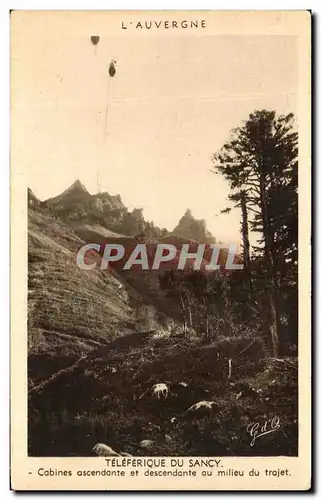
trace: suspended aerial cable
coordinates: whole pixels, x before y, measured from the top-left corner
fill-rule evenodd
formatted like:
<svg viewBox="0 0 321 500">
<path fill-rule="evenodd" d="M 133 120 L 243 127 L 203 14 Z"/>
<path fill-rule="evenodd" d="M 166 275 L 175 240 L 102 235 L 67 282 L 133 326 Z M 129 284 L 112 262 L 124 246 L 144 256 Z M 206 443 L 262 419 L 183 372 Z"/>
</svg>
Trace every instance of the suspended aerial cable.
<svg viewBox="0 0 321 500">
<path fill-rule="evenodd" d="M 108 73 L 109 73 L 107 91 L 107 98 L 105 112 L 104 131 L 104 140 L 106 140 L 107 130 L 108 113 L 109 109 L 110 90 L 111 84 L 111 78 L 115 77 L 116 71 L 115 67 L 116 61 L 112 60 L 110 63 Z"/>
<path fill-rule="evenodd" d="M 109 64 L 108 73 L 107 94 L 106 99 L 105 113 L 104 122 L 104 127 L 103 134 L 104 142 L 106 141 L 107 133 L 108 114 L 109 110 L 110 93 L 111 83 L 111 79 L 115 76 L 116 72 L 116 70 L 115 66 L 116 62 L 115 60 L 111 60 Z M 95 47 L 95 55 L 96 53 L 96 46 L 98 45 L 100 38 L 98 35 L 92 35 L 90 38 L 92 43 Z M 97 172 L 97 181 L 98 191 L 100 192 L 99 172 Z"/>
<path fill-rule="evenodd" d="M 110 83 L 111 79 L 109 78 L 108 77 L 107 91 L 107 95 L 105 111 L 104 124 L 104 136 L 103 134 L 104 140 L 106 140 L 107 126 L 108 115 L 109 105 L 110 87 Z"/>
</svg>

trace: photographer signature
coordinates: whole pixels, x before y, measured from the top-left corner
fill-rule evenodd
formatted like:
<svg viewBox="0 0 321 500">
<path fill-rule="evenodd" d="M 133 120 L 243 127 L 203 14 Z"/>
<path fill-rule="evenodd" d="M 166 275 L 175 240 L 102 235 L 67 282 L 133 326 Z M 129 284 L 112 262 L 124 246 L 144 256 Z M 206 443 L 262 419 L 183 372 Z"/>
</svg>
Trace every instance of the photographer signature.
<svg viewBox="0 0 321 500">
<path fill-rule="evenodd" d="M 250 435 L 252 438 L 250 445 L 252 447 L 254 446 L 256 439 L 260 437 L 271 433 L 276 431 L 281 427 L 280 422 L 280 420 L 278 416 L 276 416 L 271 419 L 265 421 L 263 425 L 257 422 L 251 423 L 247 426 L 246 430 Z"/>
</svg>

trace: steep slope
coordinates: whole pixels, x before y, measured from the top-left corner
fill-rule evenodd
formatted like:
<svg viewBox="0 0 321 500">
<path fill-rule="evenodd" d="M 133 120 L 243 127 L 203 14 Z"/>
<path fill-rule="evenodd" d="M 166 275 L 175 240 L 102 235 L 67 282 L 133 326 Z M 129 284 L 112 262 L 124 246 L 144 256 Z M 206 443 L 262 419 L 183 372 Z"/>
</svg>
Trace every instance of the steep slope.
<svg viewBox="0 0 321 500">
<path fill-rule="evenodd" d="M 125 255 L 120 261 L 112 263 L 111 267 L 117 277 L 121 280 L 125 287 L 138 295 L 142 303 L 147 303 L 155 307 L 159 312 L 169 316 L 173 314 L 171 302 L 160 288 L 159 278 L 165 269 L 177 269 L 181 248 L 184 243 L 190 243 L 189 252 L 196 252 L 198 243 L 206 243 L 202 268 L 210 262 L 212 254 L 211 244 L 215 242 L 213 235 L 207 231 L 205 221 L 195 219 L 190 210 L 187 210 L 172 234 L 158 228 L 151 222 L 145 222 L 141 209 L 135 209 L 130 213 L 123 203 L 119 195 L 112 196 L 107 193 L 99 193 L 91 196 L 78 179 L 77 181 L 60 195 L 45 201 L 46 205 L 66 223 L 85 243 L 97 243 L 103 245 L 107 243 L 119 244 L 125 246 Z M 138 243 L 147 243 L 148 260 L 150 269 L 154 259 L 158 243 L 169 243 L 174 244 L 177 250 L 176 257 L 172 260 L 161 264 L 160 269 L 151 271 L 143 271 L 140 266 L 135 265 L 129 270 L 125 271 L 123 266 Z M 226 250 L 221 250 L 219 256 L 219 263 L 223 270 L 227 255 Z M 189 260 L 185 269 L 191 271 L 194 261 Z"/>
<path fill-rule="evenodd" d="M 76 264 L 76 253 L 83 242 L 72 230 L 47 209 L 29 209 L 29 233 L 28 250 L 29 254 L 28 291 L 28 320 L 29 354 L 47 353 L 55 355 L 81 355 L 133 329 L 133 311 L 129 304 L 129 298 L 117 279 L 106 272 L 100 270 L 87 272 L 78 268 Z"/>
<path fill-rule="evenodd" d="M 166 320 L 166 316 L 173 317 L 177 316 L 177 312 L 173 306 L 172 301 L 160 285 L 160 278 L 165 270 L 177 268 L 181 250 L 183 243 L 189 243 L 189 252 L 197 252 L 198 243 L 206 243 L 202 268 L 210 262 L 212 254 L 211 243 L 215 242 L 215 238 L 207 231 L 205 221 L 195 219 L 189 211 L 183 216 L 175 230 L 178 234 L 171 234 L 154 226 L 152 222 L 145 222 L 141 209 L 135 209 L 130 213 L 123 203 L 119 195 L 112 196 L 107 193 L 99 193 L 95 195 L 90 195 L 85 187 L 78 180 L 61 194 L 42 203 L 46 207 L 62 221 L 58 224 L 65 222 L 64 231 L 68 233 L 67 226 L 71 228 L 69 233 L 78 238 L 79 248 L 82 243 L 98 243 L 102 245 L 108 243 L 119 244 L 125 246 L 125 255 L 120 261 L 112 263 L 109 269 L 130 295 L 130 303 L 135 311 L 146 306 L 154 308 L 155 312 L 156 323 Z M 173 243 L 178 251 L 175 258 L 170 261 L 162 263 L 159 270 L 144 270 L 138 265 L 134 265 L 130 270 L 124 270 L 124 265 L 138 243 L 147 243 L 149 269 L 153 263 L 158 243 Z M 219 256 L 219 263 L 223 271 L 227 255 L 227 251 L 221 250 Z M 92 278 L 98 276 L 101 281 L 106 272 L 98 269 L 93 272 L 88 273 Z M 75 276 L 86 274 L 86 271 L 79 270 L 73 261 L 73 271 Z M 87 343 L 89 337 L 96 336 L 95 332 L 97 325 L 93 325 L 93 334 L 88 323 Z M 188 259 L 185 270 L 191 271 L 195 261 Z M 110 301 L 109 296 L 112 292 L 108 289 L 104 293 Z M 77 248 L 73 248 L 73 258 L 75 259 Z M 78 318 L 77 310 L 73 309 L 72 313 Z M 140 328 L 136 323 L 133 329 Z M 94 258 L 100 260 L 97 254 Z M 66 293 L 63 288 L 61 294 Z"/>
</svg>

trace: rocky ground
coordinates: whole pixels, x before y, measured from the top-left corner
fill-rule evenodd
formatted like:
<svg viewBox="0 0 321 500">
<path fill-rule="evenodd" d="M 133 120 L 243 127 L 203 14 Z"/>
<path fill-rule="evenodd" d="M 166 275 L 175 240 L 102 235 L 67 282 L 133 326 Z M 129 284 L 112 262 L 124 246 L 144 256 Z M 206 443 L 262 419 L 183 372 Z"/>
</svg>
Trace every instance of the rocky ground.
<svg viewBox="0 0 321 500">
<path fill-rule="evenodd" d="M 193 344 L 188 340 L 181 338 L 162 340 L 151 336 L 145 346 L 140 348 L 106 349 L 94 352 L 74 365 L 68 359 L 65 364 L 71 367 L 41 386 L 35 383 L 29 397 L 29 454 L 35 456 L 94 456 L 92 449 L 97 442 L 105 443 L 118 452 L 125 452 L 135 456 L 188 456 L 256 456 L 297 455 L 297 358 L 276 359 L 265 356 L 259 344 L 254 343 L 240 357 L 234 352 L 231 378 L 228 372 L 228 356 L 232 342 L 226 347 L 226 342 L 205 346 Z M 274 418 L 279 418 L 280 426 L 275 431 L 260 437 L 250 447 L 249 425 L 256 423 L 269 425 Z M 168 398 L 154 396 L 152 389 L 156 383 L 165 383 L 169 389 Z M 193 412 L 187 410 L 194 404 L 203 400 L 213 402 L 211 408 Z M 245 343 L 236 345 L 238 350 Z"/>
</svg>

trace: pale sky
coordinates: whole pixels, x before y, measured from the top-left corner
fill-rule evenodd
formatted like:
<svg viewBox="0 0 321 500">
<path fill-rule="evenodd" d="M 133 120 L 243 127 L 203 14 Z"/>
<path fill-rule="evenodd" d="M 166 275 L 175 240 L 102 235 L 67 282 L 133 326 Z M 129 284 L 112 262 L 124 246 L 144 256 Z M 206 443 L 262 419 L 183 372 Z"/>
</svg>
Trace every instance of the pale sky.
<svg viewBox="0 0 321 500">
<path fill-rule="evenodd" d="M 204 31 L 190 34 L 190 30 L 178 35 L 156 33 L 140 36 L 133 32 L 110 35 L 100 27 L 100 42 L 95 48 L 89 38 L 95 33 L 92 26 L 78 31 L 71 22 L 60 22 L 58 17 L 50 23 L 41 23 L 31 17 L 24 25 L 24 33 L 14 45 L 12 65 L 15 72 L 12 90 L 12 105 L 15 109 L 16 136 L 28 173 L 28 185 L 41 200 L 58 195 L 78 178 L 92 194 L 97 192 L 97 171 L 100 178 L 101 190 L 120 195 L 128 209 L 143 208 L 144 218 L 171 231 L 188 207 L 196 218 L 205 218 L 209 230 L 224 243 L 239 241 L 240 214 L 235 210 L 229 215 L 214 216 L 227 205 L 228 185 L 220 176 L 210 173 L 211 157 L 229 137 L 229 131 L 238 126 L 256 109 L 275 109 L 279 113 L 296 112 L 297 88 L 297 49 L 295 36 L 242 36 L 208 34 Z M 104 117 L 107 97 L 109 61 L 116 59 L 116 75 L 111 81 L 107 133 L 104 138 Z"/>
</svg>

